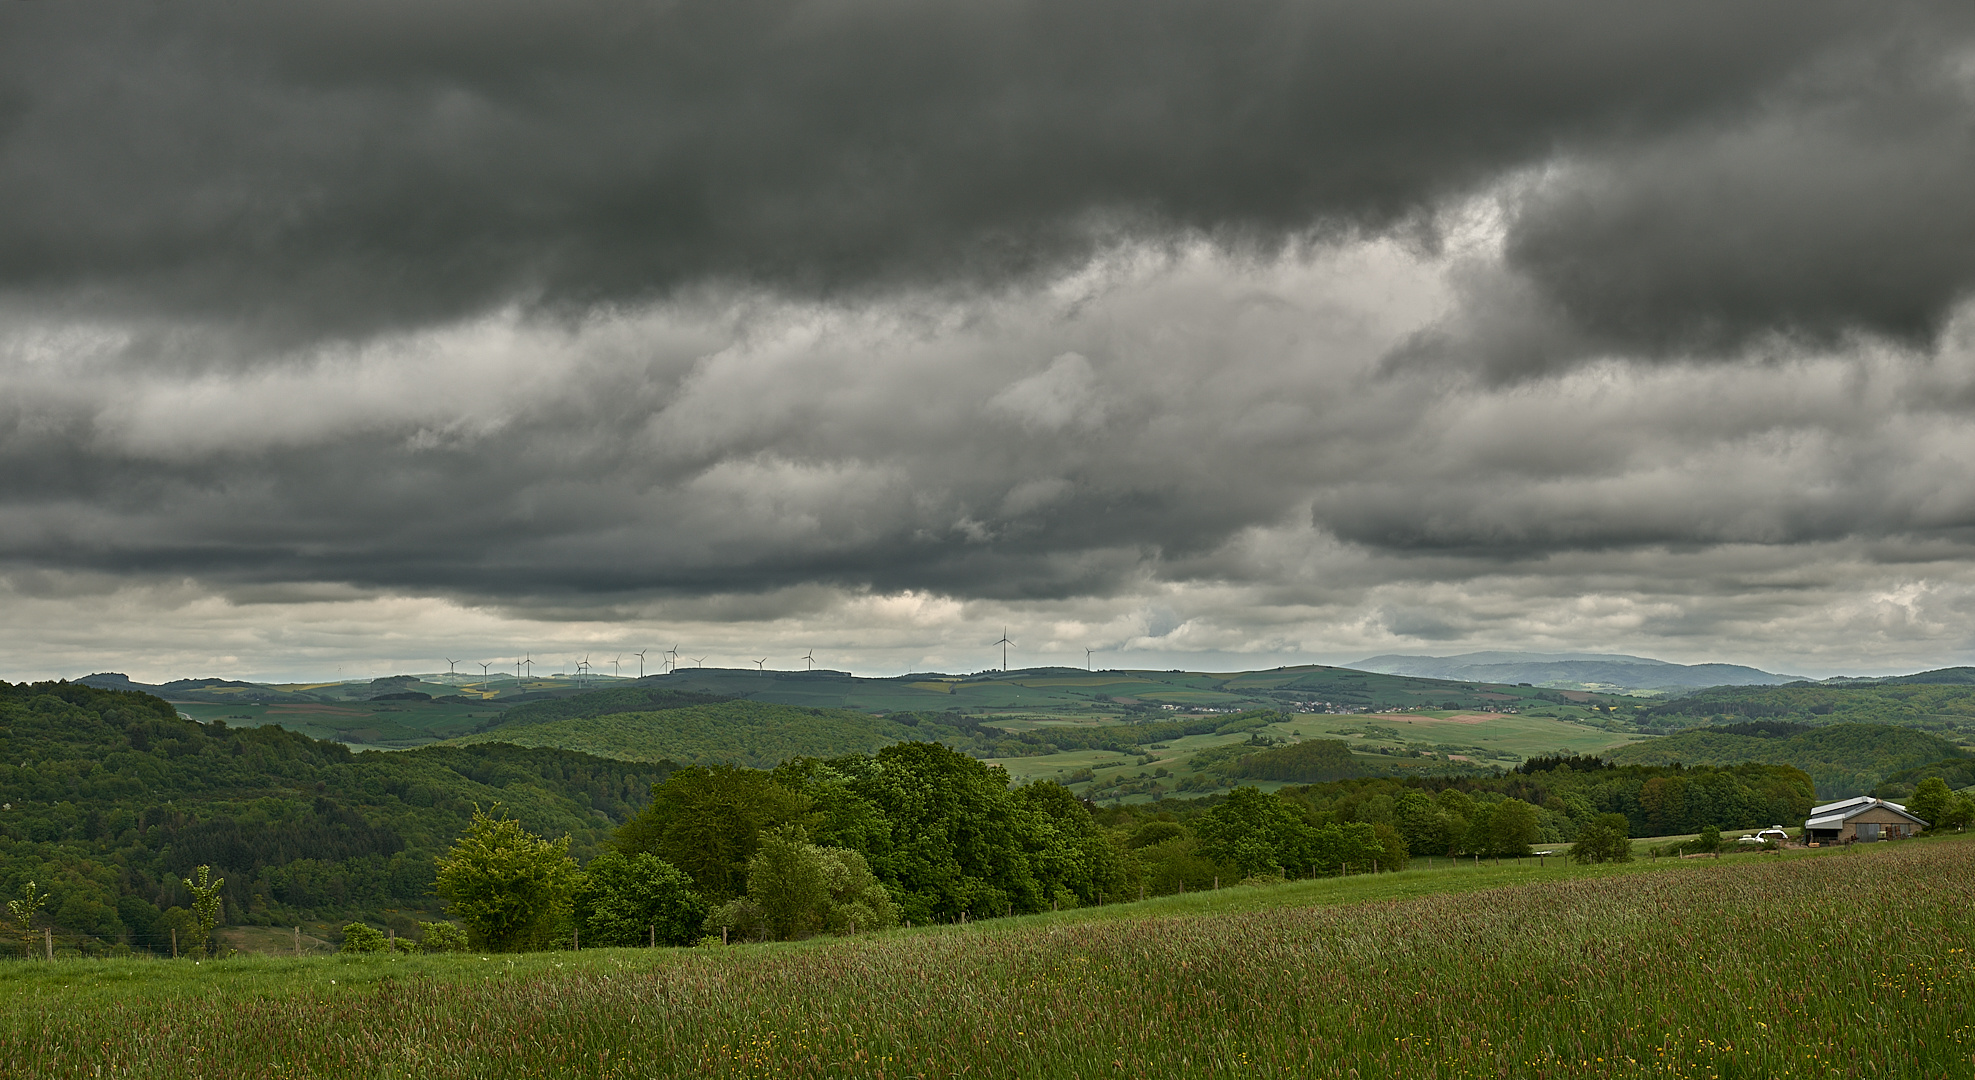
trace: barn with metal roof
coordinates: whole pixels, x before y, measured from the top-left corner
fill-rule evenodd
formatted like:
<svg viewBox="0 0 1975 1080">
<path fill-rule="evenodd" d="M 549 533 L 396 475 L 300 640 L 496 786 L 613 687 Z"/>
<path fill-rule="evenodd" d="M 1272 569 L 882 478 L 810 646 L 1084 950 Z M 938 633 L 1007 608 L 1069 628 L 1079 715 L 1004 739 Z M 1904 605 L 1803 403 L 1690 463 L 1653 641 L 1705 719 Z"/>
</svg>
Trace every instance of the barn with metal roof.
<svg viewBox="0 0 1975 1080">
<path fill-rule="evenodd" d="M 1866 842 L 1912 836 L 1930 824 L 1911 813 L 1901 804 L 1868 796 L 1860 796 L 1813 807 L 1804 827 L 1804 837 L 1807 842 L 1824 843 Z"/>
</svg>

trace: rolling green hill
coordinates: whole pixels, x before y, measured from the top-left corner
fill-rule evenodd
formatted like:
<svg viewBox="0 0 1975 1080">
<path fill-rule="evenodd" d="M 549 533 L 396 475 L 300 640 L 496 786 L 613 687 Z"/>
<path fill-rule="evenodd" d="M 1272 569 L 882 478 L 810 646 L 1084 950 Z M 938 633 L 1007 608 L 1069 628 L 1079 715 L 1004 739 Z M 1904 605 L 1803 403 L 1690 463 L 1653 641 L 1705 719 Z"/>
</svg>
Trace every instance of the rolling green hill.
<svg viewBox="0 0 1975 1080">
<path fill-rule="evenodd" d="M 1975 685 L 1892 681 L 1873 685 L 1821 685 L 1801 683 L 1775 687 L 1725 687 L 1706 690 L 1646 709 L 1640 717 L 1641 723 L 1654 730 L 1673 730 L 1700 725 L 1717 725 L 1756 720 L 1781 720 L 1816 725 L 1856 722 L 1894 725 L 1935 732 L 1964 745 L 1975 744 Z"/>
<path fill-rule="evenodd" d="M 394 909 L 429 910 L 433 860 L 463 830 L 474 809 L 499 803 L 534 831 L 571 837 L 573 851 L 588 856 L 648 801 L 652 784 L 671 774 L 672 765 L 621 762 L 564 751 L 497 745 L 354 753 L 347 747 L 270 726 L 248 728 L 191 722 L 158 697 L 66 683 L 0 684 L 0 889 L 12 893 L 30 878 L 53 897 L 48 912 L 65 933 L 99 941 L 164 947 L 171 910 L 189 904 L 179 878 L 202 862 L 224 879 L 228 922 L 266 925 L 331 924 L 358 912 L 387 924 Z"/>
<path fill-rule="evenodd" d="M 988 715 L 1036 715 L 1076 718 L 1144 719 L 1174 712 L 1266 708 L 1295 712 L 1352 712 L 1423 708 L 1467 709 L 1640 704 L 1624 697 L 1516 686 L 1387 675 L 1305 664 L 1262 671 L 1224 673 L 1046 668 L 969 675 L 915 674 L 889 678 L 860 678 L 836 671 L 788 672 L 688 668 L 644 681 L 665 687 L 780 704 L 873 711 L 958 712 Z"/>
<path fill-rule="evenodd" d="M 955 715 L 978 719 L 1072 720 L 1093 723 L 1139 722 L 1263 709 L 1331 715 L 1402 711 L 1548 712 L 1571 720 L 1628 732 L 1645 702 L 1613 695 L 1377 674 L 1330 667 L 1300 666 L 1253 672 L 1107 671 L 1049 668 L 957 675 L 920 673 L 888 678 L 862 678 L 839 672 L 692 668 L 634 679 L 591 674 L 534 676 L 441 674 L 316 683 L 260 684 L 209 677 L 148 686 L 116 673 L 91 674 L 77 682 L 102 689 L 147 692 L 166 699 L 192 719 L 250 726 L 270 724 L 359 747 L 404 749 L 477 734 L 508 724 L 522 725 L 741 699 L 775 705 L 884 714 Z"/>
<path fill-rule="evenodd" d="M 611 758 L 636 761 L 672 760 L 681 764 L 734 764 L 767 769 L 791 757 L 826 757 L 869 752 L 894 742 L 924 740 L 938 731 L 921 731 L 915 717 L 912 724 L 848 710 L 806 708 L 752 701 L 731 701 L 638 712 L 616 712 L 532 722 L 507 722 L 494 729 L 452 740 L 449 745 L 504 743 L 527 747 L 553 747 Z"/>
<path fill-rule="evenodd" d="M 1836 799 L 1867 793 L 1893 774 L 1964 754 L 1954 742 L 1927 732 L 1890 724 L 1849 722 L 1815 726 L 1785 721 L 1760 721 L 1691 730 L 1618 748 L 1607 755 L 1614 763 L 1662 765 L 1730 765 L 1747 762 L 1793 765 L 1813 777 L 1819 798 Z"/>
</svg>

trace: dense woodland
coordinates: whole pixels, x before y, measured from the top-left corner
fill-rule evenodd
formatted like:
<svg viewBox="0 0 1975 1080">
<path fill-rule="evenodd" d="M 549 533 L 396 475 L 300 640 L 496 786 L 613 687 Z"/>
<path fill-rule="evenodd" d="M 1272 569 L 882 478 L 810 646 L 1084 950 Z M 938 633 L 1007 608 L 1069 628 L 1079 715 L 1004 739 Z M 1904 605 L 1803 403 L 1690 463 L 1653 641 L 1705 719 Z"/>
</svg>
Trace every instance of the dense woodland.
<svg viewBox="0 0 1975 1080">
<path fill-rule="evenodd" d="M 281 925 L 345 915 L 379 921 L 387 908 L 436 911 L 435 860 L 467 829 L 476 809 L 496 806 L 537 835 L 569 838 L 568 855 L 619 878 L 675 881 L 697 907 L 775 934 L 755 883 L 775 860 L 835 885 L 816 928 L 838 912 L 867 927 L 895 918 L 924 922 L 1108 902 L 1252 878 L 1394 868 L 1421 854 L 1512 854 L 1571 841 L 1606 815 L 1622 815 L 1634 836 L 1800 820 L 1811 802 L 1811 779 L 1789 766 L 1615 767 L 1584 759 L 1534 761 L 1510 775 L 1374 777 L 1098 809 L 1053 782 L 1011 787 L 1003 771 L 938 741 L 898 741 L 869 753 L 792 757 L 771 769 L 643 763 L 494 743 L 365 754 L 272 727 L 245 729 L 186 721 L 159 698 L 68 684 L 0 685 L 0 889 L 33 880 L 51 895 L 47 915 L 73 941 L 153 947 L 190 902 L 180 879 L 200 864 L 224 878 L 225 922 Z M 1134 743 L 1106 727 L 1075 733 L 1093 745 L 1134 745 L 1263 719 L 1247 716 L 1140 726 Z M 901 728 L 974 739 L 965 727 L 914 716 Z M 691 703 L 652 716 L 736 705 Z"/>
<path fill-rule="evenodd" d="M 1851 722 L 1886 724 L 1932 731 L 1966 742 L 1975 739 L 1975 686 L 1960 682 L 1940 683 L 1886 680 L 1870 685 L 1826 685 L 1796 683 L 1779 686 L 1718 687 L 1679 697 L 1641 712 L 1639 719 L 1643 727 L 1662 731 L 1706 724 L 1720 725 L 1755 720 L 1782 720 L 1817 725 Z M 1943 672 L 1908 678 L 1949 677 Z"/>
<path fill-rule="evenodd" d="M 434 857 L 464 829 L 475 807 L 501 803 L 542 831 L 571 836 L 574 850 L 585 857 L 606 848 L 614 828 L 637 812 L 672 766 L 601 759 L 582 754 L 499 745 L 353 754 L 347 748 L 269 726 L 245 729 L 186 721 L 160 698 L 70 684 L 0 685 L 0 886 L 12 891 L 31 878 L 51 895 L 48 913 L 65 930 L 105 941 L 159 944 L 190 901 L 180 879 L 202 863 L 224 878 L 227 921 L 289 925 L 331 913 L 380 913 L 391 907 L 431 908 Z"/>
<path fill-rule="evenodd" d="M 1947 767 L 1971 760 L 1957 744 L 1939 735 L 1917 729 L 1851 722 L 1817 726 L 1791 721 L 1761 720 L 1686 730 L 1654 740 L 1621 747 L 1609 753 L 1610 760 L 1624 764 L 1669 765 L 1722 765 L 1753 761 L 1792 765 L 1811 775 L 1821 799 L 1834 800 L 1871 792 L 1887 777 L 1937 763 Z"/>
</svg>

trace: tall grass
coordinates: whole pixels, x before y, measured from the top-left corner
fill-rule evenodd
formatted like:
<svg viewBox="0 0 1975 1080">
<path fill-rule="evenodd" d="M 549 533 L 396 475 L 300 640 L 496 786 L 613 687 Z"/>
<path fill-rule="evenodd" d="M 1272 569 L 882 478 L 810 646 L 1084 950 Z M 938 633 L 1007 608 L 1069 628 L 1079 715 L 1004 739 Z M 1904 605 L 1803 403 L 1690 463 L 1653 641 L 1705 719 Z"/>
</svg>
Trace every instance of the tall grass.
<svg viewBox="0 0 1975 1080">
<path fill-rule="evenodd" d="M 0 1067 L 9 1075 L 145 1077 L 1099 1077 L 1103 1076 L 1420 1077 L 1964 1077 L 1975 1075 L 1974 845 L 1957 839 L 1800 858 L 1733 859 L 1409 899 L 1136 918 L 1045 917 L 791 946 L 408 960 L 261 960 L 212 965 L 81 962 L 14 966 L 0 982 Z"/>
</svg>

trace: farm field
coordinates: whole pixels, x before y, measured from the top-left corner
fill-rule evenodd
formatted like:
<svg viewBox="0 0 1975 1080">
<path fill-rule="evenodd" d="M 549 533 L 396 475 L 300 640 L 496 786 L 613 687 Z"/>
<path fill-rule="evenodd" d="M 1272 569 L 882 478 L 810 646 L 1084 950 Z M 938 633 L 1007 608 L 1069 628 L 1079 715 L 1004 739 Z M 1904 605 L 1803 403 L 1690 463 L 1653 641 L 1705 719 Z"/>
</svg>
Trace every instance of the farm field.
<svg viewBox="0 0 1975 1080">
<path fill-rule="evenodd" d="M 1853 849 L 1589 868 L 1393 874 L 1239 889 L 1081 911 L 774 946 L 449 957 L 18 963 L 0 965 L 0 1033 L 11 1069 L 23 1075 L 153 1077 L 1185 1076 L 1536 1077 L 1961 1077 L 1975 1064 L 1975 970 L 1966 897 L 1975 886 L 1975 843 L 1960 837 Z"/>
</svg>

